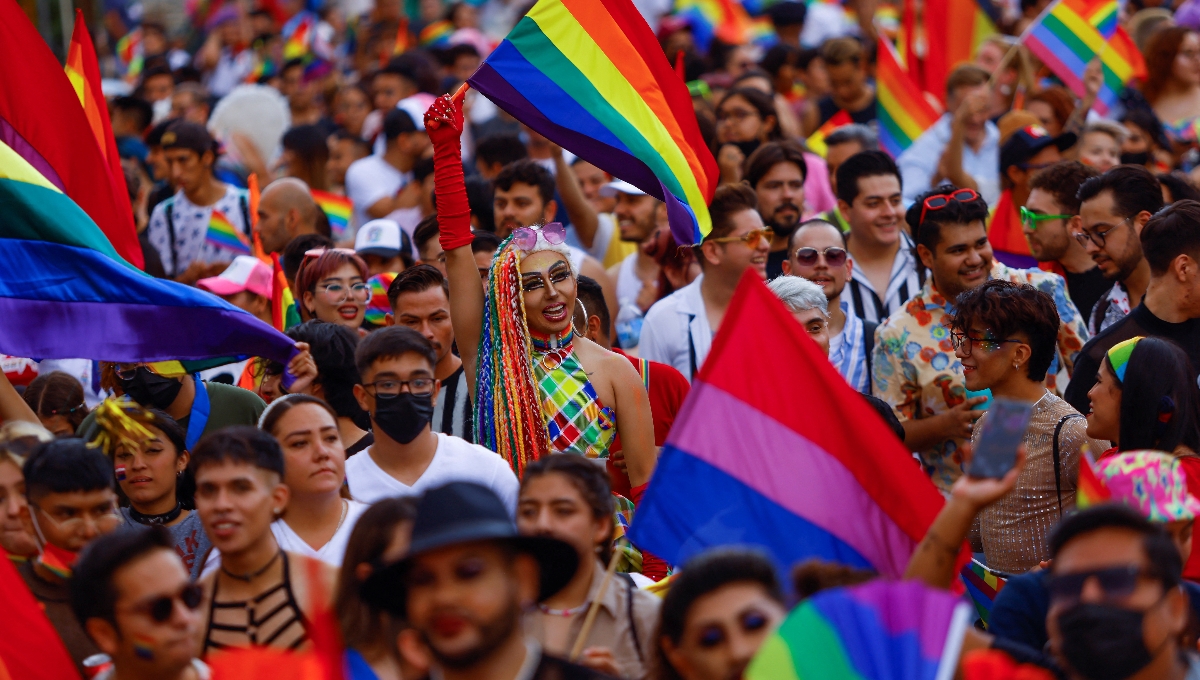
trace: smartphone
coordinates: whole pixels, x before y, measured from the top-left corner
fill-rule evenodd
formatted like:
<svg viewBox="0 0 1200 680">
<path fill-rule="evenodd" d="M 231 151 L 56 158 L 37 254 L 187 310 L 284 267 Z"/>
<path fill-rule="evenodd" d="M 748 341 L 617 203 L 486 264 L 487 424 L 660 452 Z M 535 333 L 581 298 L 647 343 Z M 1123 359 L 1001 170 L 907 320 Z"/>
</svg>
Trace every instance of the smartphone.
<svg viewBox="0 0 1200 680">
<path fill-rule="evenodd" d="M 1017 449 L 1021 443 L 1032 414 L 1033 403 L 1002 398 L 995 398 L 983 424 L 970 466 L 967 471 L 970 476 L 982 478 L 1002 478 L 1015 464 Z"/>
</svg>

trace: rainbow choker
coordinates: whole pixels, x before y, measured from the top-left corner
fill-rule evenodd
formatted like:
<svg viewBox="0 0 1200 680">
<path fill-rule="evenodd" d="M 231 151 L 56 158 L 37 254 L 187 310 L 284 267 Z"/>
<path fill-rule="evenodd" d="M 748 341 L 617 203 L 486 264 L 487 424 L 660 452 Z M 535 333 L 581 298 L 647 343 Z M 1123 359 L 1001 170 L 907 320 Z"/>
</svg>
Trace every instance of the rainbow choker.
<svg viewBox="0 0 1200 680">
<path fill-rule="evenodd" d="M 540 352 L 547 352 L 571 347 L 573 342 L 574 332 L 572 327 L 568 327 L 564 333 L 556 335 L 542 334 L 529 329 L 531 342 L 534 349 Z"/>
</svg>

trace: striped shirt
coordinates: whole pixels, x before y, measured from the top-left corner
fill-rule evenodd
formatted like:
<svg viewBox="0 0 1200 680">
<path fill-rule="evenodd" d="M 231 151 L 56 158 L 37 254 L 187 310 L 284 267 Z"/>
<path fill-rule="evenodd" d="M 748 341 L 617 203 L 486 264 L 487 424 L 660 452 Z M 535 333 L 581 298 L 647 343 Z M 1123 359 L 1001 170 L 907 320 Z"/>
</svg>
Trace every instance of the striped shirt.
<svg viewBox="0 0 1200 680">
<path fill-rule="evenodd" d="M 460 366 L 456 371 L 441 382 L 431 422 L 432 431 L 455 436 L 473 444 L 473 413 L 464 368 Z"/>
<path fill-rule="evenodd" d="M 913 252 L 914 245 L 912 239 L 905 233 L 901 231 L 901 243 L 894 259 L 887 289 L 881 298 L 861 268 L 857 266 L 853 267 L 848 285 L 855 315 L 865 321 L 879 323 L 901 308 L 911 298 L 921 291 L 922 283 L 918 273 L 919 264 Z"/>
<path fill-rule="evenodd" d="M 830 347 L 829 360 L 839 372 L 855 390 L 865 394 L 870 394 L 870 382 L 866 365 L 866 357 L 864 341 L 864 323 L 851 311 L 849 300 L 841 299 L 839 305 L 846 318 L 842 332 L 830 339 Z"/>
</svg>

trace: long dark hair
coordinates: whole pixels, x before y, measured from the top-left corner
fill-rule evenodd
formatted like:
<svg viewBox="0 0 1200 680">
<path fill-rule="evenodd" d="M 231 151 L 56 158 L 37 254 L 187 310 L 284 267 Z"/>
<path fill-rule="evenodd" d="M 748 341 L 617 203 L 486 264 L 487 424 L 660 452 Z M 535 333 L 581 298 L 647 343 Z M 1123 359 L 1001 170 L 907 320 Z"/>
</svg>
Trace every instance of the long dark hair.
<svg viewBox="0 0 1200 680">
<path fill-rule="evenodd" d="M 1120 439 L 1117 449 L 1124 451 L 1147 449 L 1171 452 L 1181 445 L 1196 453 L 1200 451 L 1200 395 L 1189 359 L 1181 348 L 1166 339 L 1148 337 L 1139 341 L 1131 353 L 1121 386 Z M 1113 371 L 1105 358 L 1105 370 Z"/>
<path fill-rule="evenodd" d="M 348 540 L 339 576 L 334 609 L 338 614 L 343 641 L 348 650 L 388 644 L 392 621 L 388 614 L 364 601 L 360 595 L 361 581 L 357 573 L 359 564 L 371 564 L 380 559 L 391 544 L 397 529 L 403 523 L 415 519 L 415 502 L 409 498 L 387 498 L 376 503 L 365 511 L 356 524 Z"/>
<path fill-rule="evenodd" d="M 541 458 L 531 463 L 526 467 L 521 483 L 522 489 L 530 483 L 533 479 L 555 473 L 564 475 L 576 489 L 592 512 L 594 519 L 612 523 L 615 509 L 609 479 L 603 469 L 583 457 L 554 455 Z M 606 565 L 611 557 L 613 549 L 611 539 L 600 546 L 599 560 Z"/>
<path fill-rule="evenodd" d="M 325 400 L 338 416 L 350 418 L 360 429 L 367 430 L 371 428 L 369 415 L 361 407 L 353 395 L 353 389 L 361 380 L 354 358 L 359 339 L 357 333 L 344 326 L 314 319 L 288 329 L 286 334 L 294 340 L 308 343 L 318 371 L 317 383 L 322 387 Z"/>
</svg>

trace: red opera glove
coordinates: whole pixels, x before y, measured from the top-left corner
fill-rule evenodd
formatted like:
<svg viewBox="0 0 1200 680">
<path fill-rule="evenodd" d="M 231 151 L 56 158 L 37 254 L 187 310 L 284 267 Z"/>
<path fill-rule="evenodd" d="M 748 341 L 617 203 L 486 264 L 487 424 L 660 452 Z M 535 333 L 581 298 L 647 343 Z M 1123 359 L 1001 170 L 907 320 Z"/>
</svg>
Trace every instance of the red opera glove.
<svg viewBox="0 0 1200 680">
<path fill-rule="evenodd" d="M 464 123 L 461 97 L 444 95 L 435 100 L 425 114 L 424 119 L 426 130 L 434 148 L 435 192 L 439 230 L 439 241 L 444 251 L 448 251 L 472 244 L 473 238 L 470 227 L 470 215 L 462 165 L 460 137 Z"/>
</svg>

